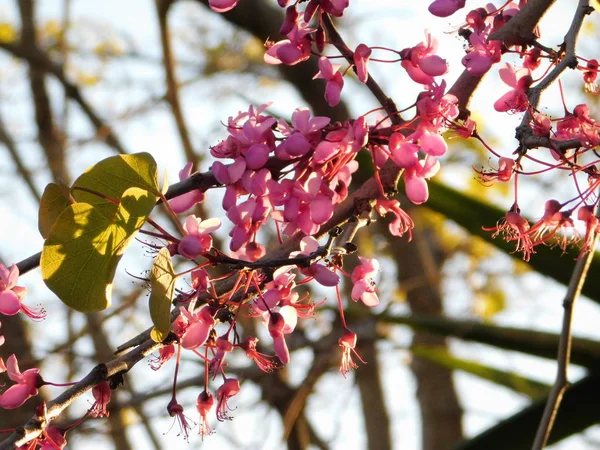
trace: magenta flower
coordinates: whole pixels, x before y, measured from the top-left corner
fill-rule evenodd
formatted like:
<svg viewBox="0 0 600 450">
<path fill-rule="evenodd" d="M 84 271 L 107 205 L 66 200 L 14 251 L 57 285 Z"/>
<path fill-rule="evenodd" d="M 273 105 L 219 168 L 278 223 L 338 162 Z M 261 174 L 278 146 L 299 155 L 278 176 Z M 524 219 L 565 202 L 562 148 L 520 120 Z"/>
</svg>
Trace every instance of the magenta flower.
<svg viewBox="0 0 600 450">
<path fill-rule="evenodd" d="M 404 49 L 401 53 L 402 55 L 402 61 L 401 65 L 405 69 L 412 80 L 420 84 L 429 85 L 434 82 L 434 77 L 445 74 L 448 70 L 448 63 L 442 58 L 435 54 L 438 46 L 437 42 L 427 30 L 424 41 L 411 48 Z"/>
<path fill-rule="evenodd" d="M 44 431 L 44 439 L 39 443 L 40 445 L 39 450 L 60 450 L 65 448 L 67 442 L 66 439 L 66 431 L 68 430 L 63 430 L 55 426 L 48 426 Z"/>
<path fill-rule="evenodd" d="M 531 254 L 535 253 L 531 239 L 528 233 L 530 226 L 526 219 L 519 214 L 519 208 L 515 205 L 506 213 L 504 218 L 499 221 L 495 227 L 487 228 L 482 229 L 486 231 L 493 231 L 492 237 L 494 238 L 503 233 L 505 241 L 517 241 L 516 252 L 523 252 L 523 257 L 524 261 L 529 261 Z"/>
<path fill-rule="evenodd" d="M 352 358 L 352 352 L 364 365 L 365 362 L 358 354 L 355 349 L 357 341 L 357 335 L 353 332 L 346 328 L 342 337 L 338 341 L 339 346 L 341 346 L 343 350 L 341 363 L 339 369 L 343 376 L 345 377 L 348 372 L 358 367 L 354 362 Z"/>
<path fill-rule="evenodd" d="M 205 220 L 201 220 L 194 215 L 189 215 L 183 227 L 188 234 L 182 238 L 178 246 L 178 252 L 186 258 L 193 259 L 210 251 L 212 244 L 212 237 L 208 234 L 220 228 L 221 224 L 219 219 L 213 218 Z"/>
<path fill-rule="evenodd" d="M 529 104 L 526 91 L 533 82 L 530 70 L 525 68 L 517 70 L 515 67 L 506 62 L 499 70 L 499 74 L 503 82 L 514 88 L 505 94 L 494 103 L 494 110 L 501 112 L 520 112 L 524 111 L 528 108 Z"/>
<path fill-rule="evenodd" d="M 107 409 L 108 404 L 111 399 L 111 390 L 108 382 L 104 381 L 93 387 L 92 392 L 95 402 L 90 409 L 90 415 L 93 417 L 109 417 L 109 412 Z"/>
<path fill-rule="evenodd" d="M 491 67 L 495 63 L 501 61 L 501 41 L 496 40 L 488 41 L 485 36 L 474 32 L 471 35 L 469 39 L 473 50 L 463 57 L 462 62 L 463 64 L 471 75 L 477 76 L 485 74 Z"/>
<path fill-rule="evenodd" d="M 440 165 L 438 161 L 433 156 L 429 155 L 424 160 L 420 160 L 418 163 L 411 167 L 406 169 L 403 175 L 405 183 L 405 188 L 406 194 L 411 201 L 416 204 L 421 204 L 427 201 L 429 195 L 426 180 L 432 177 L 439 171 Z"/>
<path fill-rule="evenodd" d="M 214 404 L 214 397 L 208 392 L 204 389 L 199 395 L 196 402 L 196 406 L 197 410 L 200 415 L 200 425 L 199 434 L 201 434 L 202 438 L 206 435 L 210 435 L 213 431 L 210 427 L 208 420 L 208 415 Z"/>
<path fill-rule="evenodd" d="M 341 73 L 338 70 L 340 66 L 339 64 L 332 64 L 328 57 L 319 57 L 319 72 L 312 78 L 314 79 L 321 78 L 327 81 L 325 92 L 325 98 L 329 106 L 335 106 L 339 103 L 342 89 L 344 84 L 343 77 Z"/>
<path fill-rule="evenodd" d="M 17 266 L 13 264 L 8 270 L 4 264 L 0 263 L 0 313 L 10 316 L 18 313 L 22 308 L 21 302 L 27 291 L 27 289 L 16 285 L 19 275 L 19 270 Z"/>
<path fill-rule="evenodd" d="M 223 366 L 225 357 L 228 353 L 232 351 L 234 347 L 232 343 L 229 341 L 228 337 L 224 335 L 218 338 L 215 343 L 216 351 L 214 356 L 209 365 L 209 373 L 216 377 L 221 370 Z"/>
<path fill-rule="evenodd" d="M 466 0 L 435 0 L 428 8 L 429 12 L 435 16 L 440 17 L 447 17 L 453 14 L 458 10 L 464 7 Z"/>
<path fill-rule="evenodd" d="M 498 169 L 496 170 L 487 171 L 481 170 L 482 171 L 476 170 L 480 175 L 483 182 L 492 184 L 496 181 L 505 182 L 509 181 L 512 177 L 513 171 L 514 173 L 515 162 L 512 158 L 500 157 L 498 161 Z"/>
<path fill-rule="evenodd" d="M 226 12 L 234 8 L 237 4 L 239 0 L 209 0 L 209 4 L 210 8 L 216 12 L 221 13 Z"/>
<path fill-rule="evenodd" d="M 592 249 L 592 245 L 594 241 L 594 234 L 600 232 L 600 223 L 599 219 L 595 216 L 594 211 L 594 207 L 590 205 L 583 205 L 578 211 L 578 219 L 585 223 L 586 229 L 581 252 L 579 258 L 583 257 L 583 255 Z"/>
<path fill-rule="evenodd" d="M 288 305 L 280 308 L 278 312 L 271 312 L 269 316 L 268 330 L 273 340 L 275 353 L 280 360 L 282 364 L 288 364 L 290 360 L 289 350 L 288 350 L 284 335 L 292 332 L 295 328 L 297 321 L 297 310 L 293 307 Z"/>
<path fill-rule="evenodd" d="M 192 426 L 188 423 L 192 421 L 184 414 L 184 409 L 182 405 L 177 402 L 174 395 L 167 406 L 167 411 L 171 417 L 175 417 L 180 427 L 181 433 L 183 433 L 187 441 L 188 438 L 188 433 Z"/>
<path fill-rule="evenodd" d="M 361 82 L 366 83 L 368 79 L 367 63 L 368 63 L 371 53 L 371 48 L 361 43 L 357 47 L 354 53 L 354 62 L 358 78 Z"/>
<path fill-rule="evenodd" d="M 391 154 L 391 158 L 399 168 L 406 168 L 411 167 L 418 163 L 418 156 L 419 146 L 413 142 L 406 139 L 405 136 L 400 133 L 393 133 L 390 137 L 388 147 Z"/>
<path fill-rule="evenodd" d="M 268 64 L 279 64 L 294 65 L 307 60 L 310 56 L 311 48 L 311 40 L 308 35 L 316 31 L 315 29 L 309 28 L 307 23 L 296 17 L 296 21 L 287 35 L 288 39 L 283 40 L 276 43 L 267 43 L 268 48 L 264 56 L 264 61 Z"/>
<path fill-rule="evenodd" d="M 330 287 L 338 285 L 340 280 L 339 275 L 328 269 L 324 264 L 315 263 L 305 269 L 300 270 L 305 275 L 314 277 L 316 281 L 325 286 Z M 305 236 L 300 243 L 300 252 L 295 252 L 290 256 L 299 256 L 303 255 L 308 256 L 317 250 L 319 246 L 317 240 L 311 236 Z"/>
<path fill-rule="evenodd" d="M 19 407 L 29 398 L 38 394 L 39 387 L 43 386 L 44 382 L 39 373 L 39 368 L 33 368 L 21 373 L 18 364 L 17 359 L 14 354 L 8 358 L 6 366 L 9 378 L 16 383 L 0 395 L 0 408 L 13 409 Z"/>
<path fill-rule="evenodd" d="M 360 299 L 367 307 L 372 307 L 379 304 L 379 300 L 376 293 L 376 286 L 373 278 L 379 270 L 379 265 L 378 260 L 366 258 L 359 256 L 359 260 L 361 261 L 361 265 L 355 267 L 351 275 L 351 279 L 354 285 L 351 294 L 352 300 L 356 302 Z"/>
<path fill-rule="evenodd" d="M 182 213 L 187 211 L 197 204 L 202 202 L 204 199 L 204 192 L 197 190 L 194 190 L 169 200 L 169 204 L 175 213 Z M 193 164 L 194 163 L 190 162 L 179 172 L 179 177 L 180 181 L 184 181 L 190 177 Z"/>
<path fill-rule="evenodd" d="M 180 307 L 180 315 L 174 323 L 174 331 L 181 339 L 181 344 L 183 348 L 192 350 L 205 344 L 211 331 L 215 324 L 214 313 L 212 308 L 205 306 L 196 313 L 192 313 L 183 307 Z"/>
<path fill-rule="evenodd" d="M 263 371 L 269 373 L 273 371 L 277 367 L 271 360 L 273 357 L 257 351 L 256 346 L 258 342 L 258 338 L 254 337 L 248 337 L 247 339 L 238 345 L 242 349 L 246 352 L 246 356 L 254 360 L 258 367 Z"/>
<path fill-rule="evenodd" d="M 412 230 L 414 227 L 414 223 L 410 216 L 405 211 L 400 208 L 400 204 L 398 200 L 378 199 L 374 209 L 382 216 L 385 216 L 388 212 L 392 212 L 395 216 L 395 218 L 389 225 L 390 234 L 400 237 L 408 232 L 409 236 L 409 242 L 412 238 Z"/>
<path fill-rule="evenodd" d="M 149 360 L 149 364 L 152 370 L 158 370 L 169 360 L 174 356 L 175 352 L 175 348 L 174 344 L 170 344 L 159 349 L 159 356 L 154 356 Z"/>
<path fill-rule="evenodd" d="M 228 415 L 228 411 L 232 410 L 227 403 L 229 399 L 239 393 L 240 389 L 240 385 L 238 380 L 233 378 L 229 378 L 225 380 L 224 384 L 219 387 L 217 391 L 217 405 L 216 416 L 219 421 L 230 420 L 233 418 Z"/>
</svg>

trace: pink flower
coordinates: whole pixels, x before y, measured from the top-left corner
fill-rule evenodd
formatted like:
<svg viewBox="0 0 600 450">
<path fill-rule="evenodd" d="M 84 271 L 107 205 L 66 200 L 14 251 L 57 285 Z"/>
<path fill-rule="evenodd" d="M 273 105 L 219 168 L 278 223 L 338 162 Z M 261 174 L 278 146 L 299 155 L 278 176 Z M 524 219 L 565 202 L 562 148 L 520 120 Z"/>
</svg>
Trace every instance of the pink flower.
<svg viewBox="0 0 600 450">
<path fill-rule="evenodd" d="M 219 387 L 217 391 L 217 405 L 216 416 L 219 421 L 230 420 L 233 418 L 228 415 L 228 411 L 232 410 L 227 403 L 229 399 L 239 393 L 240 389 L 240 385 L 238 380 L 233 378 L 229 378 L 225 380 L 224 384 Z"/>
<path fill-rule="evenodd" d="M 434 82 L 434 77 L 445 74 L 448 70 L 448 63 L 442 58 L 435 54 L 438 46 L 437 42 L 427 30 L 424 41 L 411 48 L 404 49 L 401 53 L 402 55 L 402 66 L 407 72 L 411 79 L 419 84 L 429 85 Z"/>
<path fill-rule="evenodd" d="M 496 181 L 504 182 L 508 182 L 512 177 L 516 163 L 513 159 L 504 157 L 500 157 L 498 161 L 498 170 L 475 170 L 481 177 L 481 182 L 492 184 Z"/>
<path fill-rule="evenodd" d="M 453 14 L 458 10 L 464 7 L 466 0 L 435 0 L 428 8 L 429 12 L 435 16 L 440 17 L 447 17 Z"/>
<path fill-rule="evenodd" d="M 199 434 L 201 434 L 202 438 L 206 435 L 210 435 L 213 431 L 210 427 L 208 420 L 208 414 L 212 408 L 214 404 L 214 397 L 208 392 L 204 389 L 199 395 L 196 402 L 196 408 L 200 415 L 200 425 Z"/>
<path fill-rule="evenodd" d="M 357 341 L 357 337 L 355 333 L 346 328 L 345 328 L 343 336 L 339 339 L 338 343 L 342 348 L 343 350 L 341 363 L 339 369 L 343 376 L 345 377 L 348 372 L 358 367 L 352 359 L 352 353 L 364 364 L 366 364 L 364 360 L 359 356 L 355 349 Z"/>
<path fill-rule="evenodd" d="M 39 369 L 33 368 L 21 373 L 18 364 L 17 359 L 14 354 L 8 358 L 6 366 L 9 378 L 17 383 L 6 390 L 0 397 L 0 407 L 7 409 L 13 409 L 19 407 L 29 398 L 38 394 L 38 388 L 44 385 L 44 381 L 39 374 Z"/>
<path fill-rule="evenodd" d="M 180 315 L 174 323 L 174 328 L 180 327 L 181 329 L 175 331 L 181 338 L 181 344 L 183 348 L 192 350 L 205 344 L 211 331 L 215 324 L 214 313 L 211 307 L 206 306 L 195 313 L 190 313 L 185 307 L 180 307 Z"/>
<path fill-rule="evenodd" d="M 175 213 L 182 213 L 187 211 L 197 204 L 204 200 L 204 192 L 196 189 L 194 190 L 169 200 L 169 204 Z M 179 177 L 180 181 L 184 181 L 190 177 L 193 164 L 194 163 L 190 162 L 179 172 Z"/>
<path fill-rule="evenodd" d="M 49 426 L 43 431 L 44 438 L 45 439 L 41 440 L 39 450 L 59 450 L 65 448 L 67 442 L 65 437 L 66 433 L 66 430 L 62 430 L 55 426 Z"/>
<path fill-rule="evenodd" d="M 526 110 L 529 106 L 529 102 L 525 91 L 529 88 L 533 81 L 530 70 L 525 68 L 517 70 L 515 67 L 506 62 L 499 70 L 499 74 L 502 80 L 508 85 L 515 88 L 505 94 L 494 103 L 494 110 L 501 112 L 521 112 Z"/>
<path fill-rule="evenodd" d="M 359 260 L 361 261 L 361 265 L 355 267 L 351 275 L 351 279 L 354 285 L 351 294 L 352 300 L 356 302 L 360 299 L 367 307 L 372 307 L 379 304 L 379 300 L 376 293 L 376 286 L 374 280 L 372 279 L 379 270 L 379 262 L 375 259 L 370 259 L 359 256 Z"/>
<path fill-rule="evenodd" d="M 400 237 L 407 232 L 409 233 L 409 242 L 412 238 L 412 230 L 414 227 L 414 223 L 410 216 L 405 211 L 400 208 L 400 204 L 398 200 L 378 199 L 374 209 L 382 216 L 385 216 L 388 212 L 392 212 L 395 216 L 395 219 L 389 225 L 390 234 Z"/>
<path fill-rule="evenodd" d="M 354 53 L 354 62 L 358 78 L 361 82 L 366 83 L 368 79 L 367 63 L 368 63 L 371 53 L 371 48 L 361 43 L 357 47 Z"/>
<path fill-rule="evenodd" d="M 599 218 L 595 216 L 594 211 L 594 207 L 589 205 L 583 205 L 578 211 L 578 219 L 585 223 L 586 229 L 584 240 L 580 256 L 577 258 L 582 258 L 588 251 L 593 250 L 592 245 L 594 238 L 594 234 L 600 232 L 600 223 Z"/>
<path fill-rule="evenodd" d="M 406 194 L 411 201 L 416 204 L 421 204 L 427 201 L 429 194 L 427 184 L 425 180 L 432 177 L 439 171 L 440 164 L 433 156 L 429 155 L 424 160 L 420 160 L 417 164 L 405 170 L 403 175 L 405 183 L 405 188 Z"/>
<path fill-rule="evenodd" d="M 586 65 L 586 70 L 583 74 L 583 78 L 585 83 L 584 90 L 588 92 L 596 94 L 600 93 L 600 86 L 597 84 L 595 82 L 598 76 L 599 66 L 599 62 L 595 59 L 590 59 Z"/>
<path fill-rule="evenodd" d="M 254 337 L 248 337 L 245 341 L 239 344 L 239 347 L 243 349 L 246 353 L 246 356 L 254 360 L 258 367 L 263 371 L 268 373 L 273 371 L 277 367 L 271 360 L 273 357 L 257 351 L 256 346 L 258 342 L 258 338 Z"/>
<path fill-rule="evenodd" d="M 107 406 L 111 399 L 111 390 L 108 382 L 104 381 L 93 387 L 92 391 L 95 401 L 93 405 L 90 409 L 90 415 L 93 417 L 109 417 L 109 411 L 107 410 Z"/>
<path fill-rule="evenodd" d="M 388 147 L 391 154 L 391 158 L 399 168 L 408 168 L 418 163 L 418 156 L 419 146 L 411 141 L 409 141 L 400 133 L 393 133 L 390 137 Z"/>
<path fill-rule="evenodd" d="M 220 220 L 215 218 L 205 220 L 201 220 L 194 215 L 190 215 L 186 220 L 184 228 L 188 234 L 182 238 L 178 246 L 179 254 L 189 259 L 194 259 L 200 255 L 209 252 L 212 246 L 212 237 L 208 234 L 218 229 L 221 225 Z"/>
<path fill-rule="evenodd" d="M 168 412 L 171 417 L 175 417 L 180 427 L 181 432 L 184 434 L 186 441 L 188 438 L 188 431 L 193 427 L 189 424 L 190 420 L 184 413 L 184 407 L 176 401 L 174 396 L 170 401 L 167 407 Z"/>
<path fill-rule="evenodd" d="M 216 12 L 221 13 L 226 12 L 234 8 L 237 4 L 239 0 L 209 0 L 209 4 L 210 8 Z"/>
<path fill-rule="evenodd" d="M 155 371 L 161 369 L 162 365 L 173 357 L 175 353 L 175 348 L 174 343 L 166 346 L 159 349 L 159 357 L 152 357 L 149 362 L 150 367 Z"/>
<path fill-rule="evenodd" d="M 469 39 L 473 50 L 463 57 L 462 62 L 463 64 L 471 75 L 477 76 L 485 74 L 493 64 L 501 60 L 501 41 L 496 40 L 488 41 L 484 35 L 473 32 Z"/>
<path fill-rule="evenodd" d="M 316 30 L 308 27 L 308 23 L 301 20 L 297 15 L 296 20 L 287 36 L 289 38 L 276 43 L 268 42 L 266 44 L 268 48 L 264 56 L 264 61 L 268 64 L 279 64 L 294 65 L 307 60 L 310 56 L 311 46 L 311 40 L 308 35 Z"/>
<path fill-rule="evenodd" d="M 482 229 L 486 231 L 494 231 L 491 237 L 495 237 L 502 233 L 506 241 L 517 241 L 516 251 L 522 251 L 524 261 L 529 261 L 531 254 L 535 253 L 531 239 L 527 232 L 530 227 L 529 222 L 520 215 L 518 206 L 514 205 L 506 214 L 504 218 L 499 221 L 496 227 Z"/>
<path fill-rule="evenodd" d="M 319 57 L 319 67 L 320 71 L 312 78 L 314 79 L 321 78 L 327 81 L 325 92 L 325 98 L 330 107 L 336 106 L 339 102 L 341 93 L 344 83 L 342 74 L 338 70 L 340 66 L 339 64 L 332 64 L 328 57 Z"/>
<path fill-rule="evenodd" d="M 209 373 L 216 377 L 218 373 L 222 370 L 223 365 L 226 354 L 232 351 L 234 347 L 232 343 L 229 341 L 228 337 L 224 335 L 218 338 L 215 343 L 216 351 L 215 355 L 210 362 L 209 367 Z"/>
<path fill-rule="evenodd" d="M 19 270 L 17 266 L 13 264 L 8 270 L 4 264 L 0 263 L 0 313 L 10 316 L 18 313 L 22 308 L 21 302 L 23 297 L 26 295 L 27 289 L 16 285 L 17 280 L 19 276 Z"/>
<path fill-rule="evenodd" d="M 556 233 L 562 229 L 565 233 L 559 243 L 562 250 L 566 252 L 566 247 L 569 243 L 568 230 L 574 228 L 573 220 L 570 217 L 572 211 L 560 211 L 563 205 L 556 200 L 552 199 L 545 202 L 545 211 L 543 217 L 526 232 L 532 237 L 534 246 L 544 242 L 556 235 Z"/>
<path fill-rule="evenodd" d="M 300 271 L 305 275 L 312 276 L 317 281 L 324 286 L 331 287 L 339 284 L 340 278 L 336 273 L 331 271 L 324 265 L 318 263 L 314 263 L 307 268 Z M 294 254 L 294 256 L 299 256 L 303 255 L 307 256 L 317 251 L 319 246 L 317 240 L 311 236 L 305 236 L 300 243 L 300 252 Z"/>
<path fill-rule="evenodd" d="M 279 308 L 279 312 L 271 312 L 269 316 L 268 330 L 273 340 L 275 353 L 283 365 L 284 364 L 288 364 L 290 360 L 289 350 L 288 350 L 284 335 L 292 332 L 295 328 L 297 321 L 297 310 L 290 305 Z"/>
</svg>

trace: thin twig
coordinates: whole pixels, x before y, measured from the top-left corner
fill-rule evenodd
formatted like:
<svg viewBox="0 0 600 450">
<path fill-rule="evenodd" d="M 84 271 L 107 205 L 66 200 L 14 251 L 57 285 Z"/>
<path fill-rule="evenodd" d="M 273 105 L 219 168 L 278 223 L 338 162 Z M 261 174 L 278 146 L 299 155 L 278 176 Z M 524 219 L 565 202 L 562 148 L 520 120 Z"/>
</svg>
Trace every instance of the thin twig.
<svg viewBox="0 0 600 450">
<path fill-rule="evenodd" d="M 595 251 L 594 251 L 600 234 L 596 233 L 589 251 L 585 257 L 578 260 L 572 274 L 571 278 L 563 304 L 564 311 L 561 335 L 560 336 L 557 360 L 558 363 L 556 379 L 548 398 L 540 424 L 538 428 L 532 450 L 540 450 L 544 448 L 549 437 L 561 402 L 564 394 L 569 385 L 568 378 L 568 369 L 571 357 L 572 339 L 572 320 L 575 303 L 580 294 L 581 290 L 586 279 L 588 270 L 592 261 Z"/>
<path fill-rule="evenodd" d="M 158 19 L 164 61 L 163 66 L 165 70 L 165 75 L 167 87 L 167 92 L 166 97 L 174 117 L 187 161 L 196 162 L 198 158 L 194 151 L 190 138 L 190 134 L 185 121 L 180 103 L 178 85 L 175 70 L 175 62 L 173 57 L 169 31 L 168 14 L 170 7 L 173 3 L 173 0 L 155 0 Z"/>
</svg>

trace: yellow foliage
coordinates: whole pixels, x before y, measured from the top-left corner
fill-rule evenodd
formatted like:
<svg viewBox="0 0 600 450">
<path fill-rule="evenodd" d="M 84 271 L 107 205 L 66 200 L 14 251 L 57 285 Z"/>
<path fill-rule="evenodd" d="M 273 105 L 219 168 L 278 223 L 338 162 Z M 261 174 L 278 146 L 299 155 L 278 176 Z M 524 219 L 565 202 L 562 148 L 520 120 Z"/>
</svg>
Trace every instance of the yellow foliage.
<svg viewBox="0 0 600 450">
<path fill-rule="evenodd" d="M 504 310 L 506 306 L 506 301 L 504 292 L 500 289 L 492 289 L 490 290 L 486 289 L 486 292 L 478 294 L 474 301 L 473 308 L 473 312 L 484 319 L 489 319 L 498 313 Z"/>
<path fill-rule="evenodd" d="M 0 42 L 5 43 L 11 43 L 15 41 L 17 35 L 16 31 L 13 26 L 9 23 L 0 23 Z"/>
<path fill-rule="evenodd" d="M 110 56 L 118 56 L 123 55 L 125 51 L 122 45 L 118 42 L 114 40 L 110 40 L 99 43 L 93 50 L 96 55 L 101 58 L 106 58 Z"/>
<path fill-rule="evenodd" d="M 50 37 L 58 40 L 61 36 L 62 32 L 62 28 L 58 22 L 54 20 L 50 20 L 44 24 L 41 30 L 41 35 L 46 38 Z"/>
<path fill-rule="evenodd" d="M 83 86 L 92 86 L 98 83 L 100 78 L 96 75 L 85 72 L 80 71 L 77 75 L 77 83 Z"/>
</svg>

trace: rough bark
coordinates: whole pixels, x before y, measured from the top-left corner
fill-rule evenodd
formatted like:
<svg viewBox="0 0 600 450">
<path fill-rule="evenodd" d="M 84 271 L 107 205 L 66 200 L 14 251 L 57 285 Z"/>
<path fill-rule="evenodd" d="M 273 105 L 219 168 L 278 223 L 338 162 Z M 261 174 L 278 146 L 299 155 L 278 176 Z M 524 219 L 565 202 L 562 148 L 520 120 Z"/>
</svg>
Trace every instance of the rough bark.
<svg viewBox="0 0 600 450">
<path fill-rule="evenodd" d="M 422 450 L 444 450 L 462 439 L 462 412 L 454 386 L 452 376 L 452 371 L 420 357 L 413 357 L 411 368 L 417 382 L 417 398 L 420 406 L 422 426 Z M 406 296 L 412 311 L 416 313 L 439 315 L 442 313 L 442 302 L 439 290 L 439 264 L 434 254 L 439 248 L 432 233 L 422 228 L 416 228 L 413 233 L 413 239 L 411 243 L 404 239 L 390 239 L 392 254 L 396 257 L 400 287 L 406 286 Z M 447 348 L 445 337 L 423 332 L 418 332 L 414 335 L 412 345 Z"/>
</svg>

